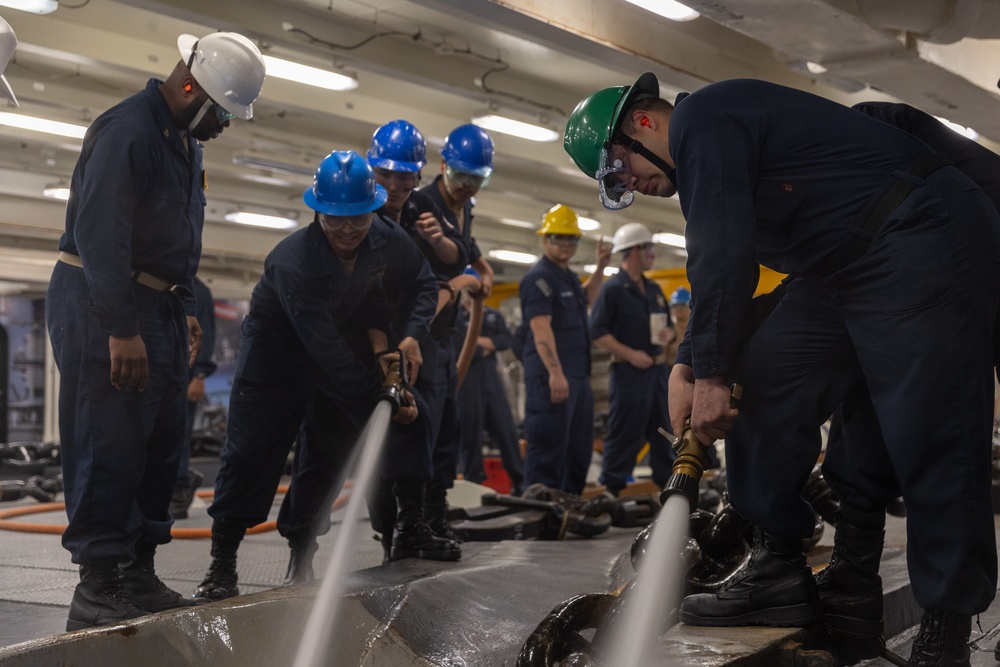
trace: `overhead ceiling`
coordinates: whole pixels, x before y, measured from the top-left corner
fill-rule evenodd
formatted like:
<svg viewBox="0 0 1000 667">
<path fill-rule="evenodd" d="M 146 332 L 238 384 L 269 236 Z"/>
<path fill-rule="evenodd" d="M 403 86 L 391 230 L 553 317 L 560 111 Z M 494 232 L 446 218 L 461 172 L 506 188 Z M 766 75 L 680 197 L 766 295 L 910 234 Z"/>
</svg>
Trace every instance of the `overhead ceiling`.
<svg viewBox="0 0 1000 667">
<path fill-rule="evenodd" d="M 232 29 L 249 36 L 268 54 L 357 76 L 359 86 L 351 92 L 334 92 L 268 77 L 251 122 L 236 121 L 204 150 L 209 185 L 202 271 L 220 297 L 248 297 L 266 254 L 287 232 L 260 230 L 223 221 L 225 213 L 239 209 L 283 213 L 306 225 L 312 217 L 300 199 L 312 169 L 333 149 L 365 151 L 376 127 L 399 117 L 413 122 L 429 140 L 425 184 L 440 168 L 438 148 L 449 131 L 487 108 L 561 129 L 566 115 L 581 98 L 597 88 L 630 83 L 646 69 L 658 74 L 665 98 L 725 78 L 752 77 L 797 87 L 849 104 L 868 99 L 901 100 L 980 132 L 991 149 L 1000 138 L 1000 99 L 996 85 L 1000 69 L 1000 0 L 689 0 L 703 15 L 690 22 L 676 23 L 619 0 L 71 0 L 44 16 L 0 8 L 21 41 L 6 74 L 22 106 L 2 110 L 86 125 L 106 109 L 144 86 L 149 76 L 164 77 L 179 59 L 176 36 Z M 538 252 L 534 231 L 502 222 L 538 223 L 545 210 L 560 202 L 602 223 L 578 251 L 579 266 L 592 260 L 596 235 L 610 235 L 625 222 L 643 222 L 656 232 L 684 232 L 678 201 L 642 198 L 625 212 L 606 212 L 599 204 L 593 183 L 576 170 L 558 142 L 536 143 L 493 132 L 497 148 L 495 177 L 478 198 L 474 232 L 482 248 Z M 78 154 L 79 141 L 0 126 L 0 282 L 0 290 L 44 290 L 63 223 L 64 204 L 42 197 L 45 186 L 68 182 Z M 494 262 L 500 281 L 518 279 L 525 267 Z M 657 266 L 683 266 L 684 255 L 664 248 Z M 273 168 L 247 165 L 248 158 Z"/>
</svg>

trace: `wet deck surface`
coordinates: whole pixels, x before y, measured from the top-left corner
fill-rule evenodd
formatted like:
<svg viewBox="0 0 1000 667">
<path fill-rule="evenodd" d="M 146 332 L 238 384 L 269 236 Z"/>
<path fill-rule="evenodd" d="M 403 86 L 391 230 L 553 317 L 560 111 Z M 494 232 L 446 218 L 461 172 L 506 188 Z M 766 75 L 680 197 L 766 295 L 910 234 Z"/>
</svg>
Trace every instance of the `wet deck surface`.
<svg viewBox="0 0 1000 667">
<path fill-rule="evenodd" d="M 573 539 L 562 542 L 519 541 L 464 544 L 462 562 L 446 563 L 411 560 L 381 566 L 381 545 L 367 538 L 357 544 L 341 635 L 337 642 L 350 656 L 364 656 L 355 665 L 466 665 L 512 667 L 523 641 L 556 604 L 576 594 L 611 591 L 633 576 L 626 554 L 637 529 L 614 529 L 592 540 Z M 244 596 L 189 611 L 170 612 L 138 621 L 128 633 L 92 631 L 67 636 L 62 633 L 77 574 L 56 535 L 0 531 L 0 664 L 18 666 L 41 664 L 142 664 L 146 667 L 173 664 L 289 664 L 315 589 L 306 587 L 273 590 L 283 578 L 288 552 L 284 541 L 275 532 L 247 537 L 240 551 L 239 570 Z M 794 629 L 754 628 L 696 628 L 677 624 L 660 639 L 658 664 L 685 667 L 739 664 L 772 666 L 781 663 L 780 650 L 793 640 L 808 642 L 809 637 Z M 890 517 L 882 572 L 886 585 L 886 621 L 891 647 L 908 656 L 919 612 L 909 592 L 905 571 L 905 520 Z M 167 584 L 186 594 L 198 583 L 208 563 L 209 540 L 177 540 L 161 548 L 157 558 L 158 570 Z M 993 653 L 1000 631 L 1000 604 L 996 603 L 973 628 L 973 666 L 996 666 Z M 186 528 L 209 528 L 205 501 L 197 500 L 189 519 L 177 524 Z M 809 557 L 815 565 L 825 561 L 833 541 L 830 527 Z M 316 563 L 321 573 L 337 529 L 322 539 Z M 31 660 L 42 649 L 57 652 L 59 663 Z M 24 518 L 36 522 L 63 522 L 61 512 Z M 870 666 L 891 664 L 879 658 L 862 664 Z M 3 503 L 0 510 L 36 502 Z"/>
</svg>

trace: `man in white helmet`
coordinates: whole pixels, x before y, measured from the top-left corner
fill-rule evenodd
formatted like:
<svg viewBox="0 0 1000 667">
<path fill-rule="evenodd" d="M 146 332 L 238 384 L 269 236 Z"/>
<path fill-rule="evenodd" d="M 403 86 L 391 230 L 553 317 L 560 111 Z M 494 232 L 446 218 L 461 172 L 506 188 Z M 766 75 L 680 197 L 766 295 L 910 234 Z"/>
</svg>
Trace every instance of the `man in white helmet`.
<svg viewBox="0 0 1000 667">
<path fill-rule="evenodd" d="M 165 586 L 155 574 L 153 563 L 156 547 L 169 541 L 172 520 L 168 512 L 184 438 L 188 367 L 198 354 L 201 338 L 192 286 L 200 258 L 206 185 L 201 143 L 219 135 L 234 117 L 249 119 L 265 75 L 263 58 L 253 43 L 239 34 L 220 32 L 198 39 L 184 35 L 178 39 L 181 58 L 165 81 L 150 79 L 145 89 L 100 115 L 88 129 L 72 180 L 64 230 L 46 301 L 46 320 L 61 378 L 59 416 L 68 526 L 61 540 L 82 574 L 70 607 L 67 631 L 105 625 L 193 603 Z"/>
<path fill-rule="evenodd" d="M 604 440 L 601 480 L 607 491 L 616 496 L 624 489 L 636 463 L 636 458 L 645 442 L 649 442 L 653 482 L 662 488 L 670 477 L 675 455 L 670 443 L 658 430 L 661 426 L 670 429 L 667 396 L 669 369 L 663 348 L 675 338 L 666 299 L 659 285 L 642 274 L 652 268 L 655 257 L 655 246 L 648 228 L 638 223 L 629 223 L 618 229 L 614 236 L 612 252 L 622 257 L 620 271 L 605 281 L 593 306 L 590 318 L 590 332 L 595 345 L 611 354 L 611 366 L 609 376 L 609 409 L 607 435 Z"/>
<path fill-rule="evenodd" d="M 12 28 L 4 19 L 0 18 L 0 96 L 7 98 L 15 106 L 19 106 L 15 95 L 3 73 L 13 54 L 17 44 L 17 38 Z"/>
</svg>

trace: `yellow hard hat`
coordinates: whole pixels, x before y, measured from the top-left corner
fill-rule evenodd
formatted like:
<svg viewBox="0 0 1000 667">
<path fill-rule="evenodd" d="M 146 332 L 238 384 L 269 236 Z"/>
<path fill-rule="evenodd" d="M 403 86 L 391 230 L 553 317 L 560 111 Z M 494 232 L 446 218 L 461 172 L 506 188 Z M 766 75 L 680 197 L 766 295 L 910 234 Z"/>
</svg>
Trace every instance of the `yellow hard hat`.
<svg viewBox="0 0 1000 667">
<path fill-rule="evenodd" d="M 564 205 L 560 204 L 555 206 L 545 213 L 543 217 L 543 224 L 536 234 L 543 235 L 556 234 L 582 236 L 578 221 L 578 215 L 571 209 Z"/>
</svg>

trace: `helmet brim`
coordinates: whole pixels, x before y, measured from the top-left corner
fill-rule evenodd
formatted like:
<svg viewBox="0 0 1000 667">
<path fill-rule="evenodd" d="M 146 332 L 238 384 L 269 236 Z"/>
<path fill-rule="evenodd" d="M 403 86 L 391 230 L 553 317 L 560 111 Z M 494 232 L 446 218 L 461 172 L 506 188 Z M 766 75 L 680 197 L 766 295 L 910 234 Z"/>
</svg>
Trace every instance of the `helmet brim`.
<svg viewBox="0 0 1000 667">
<path fill-rule="evenodd" d="M 4 75 L 0 75 L 0 95 L 10 100 L 15 106 L 19 107 L 19 104 L 14 93 Z"/>
<path fill-rule="evenodd" d="M 376 167 L 392 171 L 414 173 L 418 172 L 426 165 L 426 161 L 418 162 L 414 162 L 394 160 L 386 158 L 380 158 L 372 157 L 370 150 L 367 155 L 369 164 L 373 167 Z"/>
<path fill-rule="evenodd" d="M 177 39 L 177 44 L 182 60 L 187 64 L 195 45 L 199 40 L 199 38 L 190 34 L 181 34 Z"/>
<path fill-rule="evenodd" d="M 612 142 L 619 133 L 621 125 L 624 119 L 624 115 L 634 102 L 640 99 L 660 97 L 660 90 L 657 77 L 651 72 L 645 72 L 631 85 L 614 110 L 611 120 L 608 137 Z"/>
<path fill-rule="evenodd" d="M 383 186 L 376 184 L 376 195 L 372 202 L 349 203 L 325 202 L 318 199 L 315 194 L 312 187 L 307 188 L 303 194 L 303 200 L 309 208 L 319 213 L 338 216 L 352 216 L 374 211 L 382 207 L 388 199 L 388 192 Z"/>
</svg>

